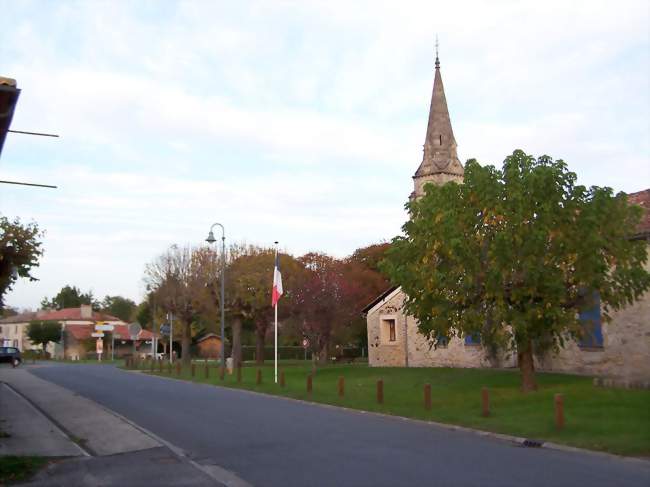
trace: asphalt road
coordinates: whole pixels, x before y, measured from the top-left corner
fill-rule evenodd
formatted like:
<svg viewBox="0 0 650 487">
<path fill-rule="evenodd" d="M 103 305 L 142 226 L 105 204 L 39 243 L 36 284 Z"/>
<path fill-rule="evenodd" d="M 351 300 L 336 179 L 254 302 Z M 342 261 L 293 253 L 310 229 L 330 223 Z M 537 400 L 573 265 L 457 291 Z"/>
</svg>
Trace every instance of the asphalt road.
<svg viewBox="0 0 650 487">
<path fill-rule="evenodd" d="M 83 365 L 54 365 L 32 369 L 33 373 L 85 396 L 124 416 L 185 451 L 199 463 L 219 465 L 256 486 L 385 486 L 389 487 L 416 486 L 649 486 L 650 482 L 650 466 L 642 462 L 599 455 L 519 447 L 508 442 L 411 421 L 320 406 L 223 388 L 176 381 L 123 371 L 109 366 Z"/>
</svg>

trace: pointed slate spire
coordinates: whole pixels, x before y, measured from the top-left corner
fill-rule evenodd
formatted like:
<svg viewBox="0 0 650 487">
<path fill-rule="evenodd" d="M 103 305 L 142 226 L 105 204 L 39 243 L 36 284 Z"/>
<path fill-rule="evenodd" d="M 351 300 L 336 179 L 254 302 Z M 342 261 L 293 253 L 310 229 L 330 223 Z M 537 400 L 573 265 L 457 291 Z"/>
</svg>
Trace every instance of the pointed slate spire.
<svg viewBox="0 0 650 487">
<path fill-rule="evenodd" d="M 424 148 L 423 160 L 414 176 L 415 190 L 412 196 L 418 197 L 424 194 L 423 187 L 425 183 L 430 182 L 442 184 L 451 180 L 462 182 L 464 170 L 457 156 L 457 146 L 453 132 L 441 75 L 437 41 L 436 44 L 435 76 Z"/>
</svg>

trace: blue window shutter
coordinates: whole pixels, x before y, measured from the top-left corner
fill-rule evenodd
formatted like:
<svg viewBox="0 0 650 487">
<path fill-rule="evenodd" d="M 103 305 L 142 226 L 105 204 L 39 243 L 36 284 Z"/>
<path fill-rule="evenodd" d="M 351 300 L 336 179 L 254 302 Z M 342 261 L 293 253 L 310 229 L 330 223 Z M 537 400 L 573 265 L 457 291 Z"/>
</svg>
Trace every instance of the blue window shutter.
<svg viewBox="0 0 650 487">
<path fill-rule="evenodd" d="M 480 334 L 471 335 L 467 334 L 466 336 L 465 334 L 465 345 L 476 345 L 481 343 L 481 339 Z"/>
<path fill-rule="evenodd" d="M 594 300 L 594 306 L 579 313 L 579 319 L 583 328 L 583 335 L 579 343 L 579 346 L 584 347 L 603 347 L 604 339 L 603 341 L 600 304 L 600 298 L 598 293 L 595 293 Z"/>
</svg>

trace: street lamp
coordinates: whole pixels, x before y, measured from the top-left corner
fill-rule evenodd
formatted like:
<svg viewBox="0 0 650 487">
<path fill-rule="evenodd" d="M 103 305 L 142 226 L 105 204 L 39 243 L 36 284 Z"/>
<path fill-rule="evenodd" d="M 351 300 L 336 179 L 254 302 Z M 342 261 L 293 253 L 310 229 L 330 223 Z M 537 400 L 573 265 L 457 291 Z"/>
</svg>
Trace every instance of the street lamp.
<svg viewBox="0 0 650 487">
<path fill-rule="evenodd" d="M 215 243 L 216 241 L 213 232 L 214 227 L 217 226 L 221 227 L 222 233 L 222 257 L 221 280 L 221 297 L 220 301 L 221 311 L 221 366 L 223 369 L 225 362 L 225 335 L 224 331 L 225 325 L 225 252 L 225 230 L 223 225 L 219 223 L 214 223 L 210 228 L 209 234 L 206 240 L 209 244 Z"/>
</svg>

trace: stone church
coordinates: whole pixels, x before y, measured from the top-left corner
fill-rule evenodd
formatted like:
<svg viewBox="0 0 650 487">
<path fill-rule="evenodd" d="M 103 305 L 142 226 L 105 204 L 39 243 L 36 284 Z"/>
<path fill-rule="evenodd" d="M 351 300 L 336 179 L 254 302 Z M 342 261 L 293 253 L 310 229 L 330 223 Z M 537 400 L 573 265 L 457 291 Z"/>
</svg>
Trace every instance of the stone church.
<svg viewBox="0 0 650 487">
<path fill-rule="evenodd" d="M 637 303 L 612 315 L 612 322 L 601 322 L 600 306 L 583 313 L 580 317 L 595 324 L 593 333 L 581 342 L 570 342 L 558 353 L 550 353 L 535 358 L 537 369 L 613 377 L 624 382 L 650 382 L 650 293 L 646 293 Z M 516 354 L 490 354 L 476 337 L 453 338 L 444 346 L 433 347 L 418 331 L 415 318 L 404 313 L 402 307 L 406 294 L 398 287 L 394 287 L 379 296 L 363 310 L 367 318 L 369 366 L 432 367 L 517 367 Z M 457 155 L 457 146 L 453 131 L 441 76 L 439 59 L 436 54 L 435 74 L 422 162 L 413 176 L 414 190 L 410 198 L 420 198 L 424 193 L 424 185 L 428 183 L 440 185 L 450 181 L 463 182 L 464 169 Z M 629 195 L 630 202 L 643 206 L 646 211 L 644 219 L 632 238 L 644 240 L 650 246 L 650 189 Z M 650 262 L 645 264 L 650 270 Z"/>
</svg>

